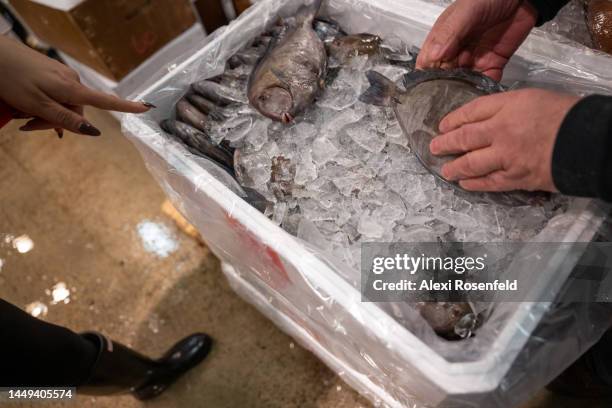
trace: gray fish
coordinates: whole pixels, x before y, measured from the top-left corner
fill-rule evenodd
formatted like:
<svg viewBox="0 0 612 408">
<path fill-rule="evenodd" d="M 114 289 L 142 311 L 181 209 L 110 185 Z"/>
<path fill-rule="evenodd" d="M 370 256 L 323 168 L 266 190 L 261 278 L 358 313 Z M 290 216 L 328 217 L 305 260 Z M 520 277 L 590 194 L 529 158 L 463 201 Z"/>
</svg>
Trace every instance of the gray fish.
<svg viewBox="0 0 612 408">
<path fill-rule="evenodd" d="M 392 106 L 403 131 L 407 135 L 411 147 L 416 156 L 429 171 L 443 181 L 448 182 L 441 175 L 441 166 L 459 157 L 455 155 L 440 157 L 432 155 L 429 147 L 431 140 L 439 134 L 439 124 L 446 115 L 467 103 L 481 96 L 503 91 L 501 85 L 480 73 L 464 69 L 443 70 L 437 69 L 411 72 L 404 77 L 405 90 L 400 89 L 396 84 L 376 71 L 368 71 L 367 76 L 371 86 L 359 99 L 363 102 L 380 106 Z M 458 186 L 455 182 L 451 184 Z"/>
<path fill-rule="evenodd" d="M 197 94 L 193 93 L 189 93 L 186 97 L 189 102 L 194 106 L 201 112 L 207 115 L 212 119 L 219 122 L 224 120 L 228 117 L 224 114 L 224 109 L 215 104 L 207 99 Z"/>
<path fill-rule="evenodd" d="M 421 316 L 425 319 L 438 335 L 450 340 L 461 338 L 456 334 L 456 328 L 459 322 L 466 316 L 473 313 L 472 307 L 467 302 L 422 302 L 417 305 Z"/>
<path fill-rule="evenodd" d="M 221 166 L 216 162 L 205 156 L 200 155 L 197 159 L 198 163 L 212 176 L 260 212 L 264 213 L 267 207 L 271 205 L 269 201 L 255 190 L 241 186 L 232 174 L 231 174 L 222 166 Z"/>
<path fill-rule="evenodd" d="M 169 119 L 162 121 L 160 125 L 164 131 L 176 137 L 198 155 L 212 159 L 228 170 L 232 175 L 234 172 L 234 152 L 221 145 L 214 144 L 206 134 L 191 126 L 182 122 Z"/>
<path fill-rule="evenodd" d="M 198 109 L 185 99 L 181 99 L 176 106 L 176 115 L 181 121 L 190 125 L 203 132 L 207 132 L 209 130 L 208 119 L 205 114 Z"/>
<path fill-rule="evenodd" d="M 257 64 L 261 58 L 267 47 L 266 48 L 260 47 L 250 47 L 240 51 L 231 57 L 228 61 L 230 68 L 234 69 L 235 68 L 242 65 L 253 66 Z"/>
<path fill-rule="evenodd" d="M 312 28 L 313 20 L 321 4 L 321 0 L 314 0 L 312 4 L 304 7 L 298 11 L 295 25 L 287 28 L 287 32 L 270 45 L 269 50 L 250 76 L 248 90 L 248 98 L 252 106 L 265 116 L 284 123 L 289 123 L 311 105 L 324 86 L 324 81 L 327 69 L 327 54 L 323 43 Z"/>
<path fill-rule="evenodd" d="M 271 42 L 272 42 L 273 38 L 272 36 L 264 35 L 260 35 L 253 41 L 252 46 L 255 47 L 265 47 L 267 48 Z"/>
<path fill-rule="evenodd" d="M 377 56 L 382 54 L 382 39 L 376 35 L 366 33 L 356 34 L 338 37 L 326 45 L 330 56 L 340 61 L 344 62 L 354 57 L 363 55 L 372 56 Z"/>
<path fill-rule="evenodd" d="M 197 93 L 215 103 L 224 106 L 236 103 L 240 103 L 244 104 L 248 102 L 243 92 L 223 84 L 218 83 L 210 80 L 204 80 L 192 84 L 192 89 Z"/>
</svg>

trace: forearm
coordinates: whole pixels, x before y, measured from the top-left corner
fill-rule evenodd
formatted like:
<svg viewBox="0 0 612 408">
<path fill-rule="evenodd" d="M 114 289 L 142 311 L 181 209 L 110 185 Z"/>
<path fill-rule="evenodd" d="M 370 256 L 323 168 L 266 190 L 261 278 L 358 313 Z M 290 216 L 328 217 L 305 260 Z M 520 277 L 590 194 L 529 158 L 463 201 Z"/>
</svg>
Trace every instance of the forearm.
<svg viewBox="0 0 612 408">
<path fill-rule="evenodd" d="M 538 14 L 538 20 L 536 25 L 539 26 L 553 19 L 557 14 L 570 0 L 526 0 L 537 10 Z"/>
<path fill-rule="evenodd" d="M 568 114 L 564 120 L 558 134 L 554 150 L 552 166 L 554 183 L 562 193 L 576 196 L 595 197 L 608 201 L 612 201 L 612 97 L 606 96 L 594 95 L 581 100 Z"/>
</svg>

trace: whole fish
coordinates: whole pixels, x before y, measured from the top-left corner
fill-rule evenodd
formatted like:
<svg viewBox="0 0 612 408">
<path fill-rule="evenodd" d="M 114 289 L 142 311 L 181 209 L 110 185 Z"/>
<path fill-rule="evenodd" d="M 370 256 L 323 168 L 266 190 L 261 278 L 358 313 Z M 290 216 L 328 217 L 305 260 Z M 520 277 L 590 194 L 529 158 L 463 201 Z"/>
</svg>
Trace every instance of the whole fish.
<svg viewBox="0 0 612 408">
<path fill-rule="evenodd" d="M 239 66 L 244 65 L 253 66 L 257 64 L 260 59 L 267 49 L 267 47 L 260 46 L 258 47 L 249 47 L 240 51 L 232 56 L 228 61 L 229 66 L 233 69 Z"/>
<path fill-rule="evenodd" d="M 271 204 L 268 200 L 255 190 L 253 189 L 241 186 L 237 181 L 225 168 L 206 156 L 200 155 L 197 160 L 197 161 L 209 174 L 251 205 L 259 211 L 263 213 Z"/>
<path fill-rule="evenodd" d="M 224 121 L 227 117 L 224 113 L 224 109 L 215 104 L 207 99 L 197 94 L 193 93 L 189 93 L 186 97 L 189 102 L 194 106 L 201 112 L 207 115 L 212 119 L 216 121 Z"/>
<path fill-rule="evenodd" d="M 182 122 L 168 119 L 161 122 L 160 126 L 163 130 L 177 138 L 194 151 L 198 155 L 212 159 L 228 170 L 230 174 L 234 174 L 234 152 L 221 145 L 214 144 L 206 134 L 191 126 Z"/>
<path fill-rule="evenodd" d="M 176 106 L 176 112 L 177 118 L 183 122 L 188 124 L 203 132 L 207 132 L 209 128 L 208 121 L 209 123 L 207 116 L 185 99 L 181 99 Z"/>
<path fill-rule="evenodd" d="M 270 49 L 254 70 L 249 79 L 248 98 L 252 106 L 265 116 L 279 122 L 290 123 L 312 103 L 323 88 L 327 67 L 327 54 L 323 43 L 313 29 L 313 21 L 321 4 L 321 0 L 314 0 L 312 4 L 305 6 L 299 10 L 295 20 L 295 25 L 291 27 L 271 44 Z"/>
<path fill-rule="evenodd" d="M 197 93 L 215 103 L 224 106 L 236 103 L 240 103 L 244 104 L 248 102 L 243 92 L 223 84 L 218 83 L 210 80 L 204 80 L 192 84 L 192 89 Z"/>
<path fill-rule="evenodd" d="M 451 340 L 459 338 L 456 332 L 457 324 L 466 316 L 473 313 L 472 307 L 467 302 L 422 302 L 417 304 L 418 309 L 422 317 L 425 319 L 438 335 L 447 339 Z"/>
<path fill-rule="evenodd" d="M 424 166 L 433 174 L 446 182 L 441 173 L 442 166 L 458 157 L 457 155 L 449 155 L 441 157 L 432 155 L 429 147 L 432 139 L 439 134 L 438 125 L 446 115 L 467 103 L 481 96 L 503 91 L 502 87 L 498 83 L 482 74 L 464 69 L 445 70 L 431 69 L 432 70 L 415 71 L 405 75 L 404 82 L 405 89 L 401 89 L 392 81 L 376 71 L 368 71 L 367 76 L 371 86 L 359 99 L 363 102 L 380 106 L 392 107 L 403 131 L 407 136 L 412 150 Z M 458 186 L 455 182 L 451 184 Z"/>
<path fill-rule="evenodd" d="M 382 39 L 376 35 L 365 33 L 356 34 L 338 37 L 331 41 L 328 45 L 329 56 L 335 58 L 340 61 L 346 61 L 350 58 L 363 55 L 372 56 L 381 55 L 382 53 L 381 49 Z"/>
</svg>

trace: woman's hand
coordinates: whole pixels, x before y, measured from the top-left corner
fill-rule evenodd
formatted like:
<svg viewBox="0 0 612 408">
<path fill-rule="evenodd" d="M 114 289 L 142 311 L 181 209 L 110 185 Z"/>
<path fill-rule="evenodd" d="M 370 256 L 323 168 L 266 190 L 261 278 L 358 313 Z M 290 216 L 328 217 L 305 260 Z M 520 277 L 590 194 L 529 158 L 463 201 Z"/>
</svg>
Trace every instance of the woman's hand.
<svg viewBox="0 0 612 408">
<path fill-rule="evenodd" d="M 467 67 L 483 73 L 498 81 L 501 79 L 504 67 L 534 27 L 537 20 L 537 12 L 527 1 L 519 0 L 457 0 L 445 10 L 436 22 L 425 41 L 417 60 L 417 69 Z"/>
<path fill-rule="evenodd" d="M 436 155 L 460 154 L 464 155 L 442 167 L 442 174 L 447 180 L 458 181 L 463 189 L 475 191 L 506 191 L 519 190 L 556 192 L 552 174 L 552 158 L 556 139 L 562 123 L 570 109 L 579 101 L 579 97 L 534 89 L 521 90 L 481 97 L 465 105 L 444 118 L 439 127 L 442 134 L 433 140 L 430 147 L 431 152 Z"/>
<path fill-rule="evenodd" d="M 31 49 L 11 39 L 0 36 L 0 100 L 18 112 L 16 116 L 22 118 L 34 118 L 20 129 L 26 131 L 48 129 L 66 129 L 75 133 L 96 136 L 101 132 L 83 117 L 83 107 L 87 104 L 101 109 L 133 113 L 142 113 L 154 106 L 143 102 L 132 102 L 87 88 L 80 83 L 78 74 L 70 68 Z"/>
</svg>

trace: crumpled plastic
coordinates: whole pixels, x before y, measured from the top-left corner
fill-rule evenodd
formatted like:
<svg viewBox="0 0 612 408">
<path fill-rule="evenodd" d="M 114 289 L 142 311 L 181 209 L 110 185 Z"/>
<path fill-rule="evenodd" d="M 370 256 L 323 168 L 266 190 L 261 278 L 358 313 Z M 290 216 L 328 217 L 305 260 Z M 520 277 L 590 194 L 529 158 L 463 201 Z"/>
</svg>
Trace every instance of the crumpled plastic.
<svg viewBox="0 0 612 408">
<path fill-rule="evenodd" d="M 233 288 L 285 331 L 318 356 L 348 383 L 378 406 L 404 407 L 511 407 L 523 402 L 544 386 L 600 338 L 610 323 L 608 304 L 564 303 L 564 282 L 577 259 L 550 264 L 537 278 L 542 288 L 559 293 L 558 302 L 499 303 L 476 336 L 457 343 L 441 339 L 417 313 L 406 315 L 401 325 L 384 310 L 388 306 L 362 302 L 359 290 L 344 279 L 343 267 L 322 250 L 300 241 L 275 225 L 212 175 L 206 160 L 193 155 L 182 145 L 165 135 L 157 123 L 173 114 L 173 106 L 187 91 L 192 82 L 221 74 L 229 57 L 282 16 L 292 15 L 303 2 L 299 0 L 261 0 L 228 26 L 216 31 L 204 46 L 163 69 L 168 72 L 147 90 L 134 98 L 156 104 L 158 108 L 142 116 L 123 116 L 122 129 L 139 150 L 148 168 L 176 206 L 198 229 L 209 247 L 224 262 L 224 271 Z M 558 42 L 554 36 L 538 30 L 530 37 L 512 60 L 502 82 L 511 88 L 535 86 L 580 94 L 603 93 L 612 94 L 611 59 L 574 43 Z M 325 0 L 321 14 L 336 20 L 349 32 L 371 32 L 385 37 L 398 36 L 420 46 L 443 7 L 420 0 Z M 552 220 L 536 239 L 554 242 L 591 241 L 601 226 L 609 208 L 592 200 L 575 199 L 566 213 Z"/>
</svg>

